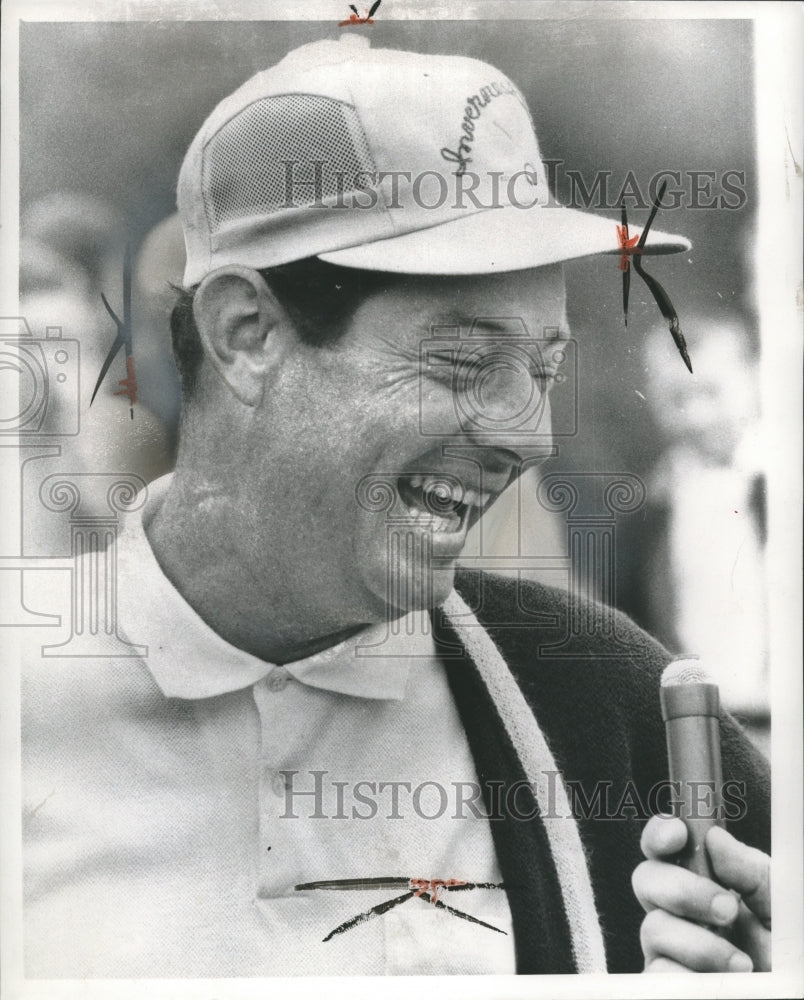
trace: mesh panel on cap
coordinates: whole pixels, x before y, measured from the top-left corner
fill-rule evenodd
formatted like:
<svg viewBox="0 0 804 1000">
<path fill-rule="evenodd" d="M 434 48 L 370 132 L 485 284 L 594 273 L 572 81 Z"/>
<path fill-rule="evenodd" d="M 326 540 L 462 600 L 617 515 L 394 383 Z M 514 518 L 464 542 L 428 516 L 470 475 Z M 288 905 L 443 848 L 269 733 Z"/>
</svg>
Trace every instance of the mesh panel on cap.
<svg viewBox="0 0 804 1000">
<path fill-rule="evenodd" d="M 357 176 L 360 171 L 374 171 L 374 165 L 365 135 L 353 106 L 336 100 L 312 95 L 283 95 L 261 99 L 250 105 L 220 129 L 206 146 L 203 185 L 206 213 L 211 230 L 224 222 L 254 214 L 263 215 L 314 203 L 317 197 L 335 197 L 339 192 L 365 188 L 369 180 Z M 288 203 L 287 168 L 281 161 L 292 161 L 292 205 Z M 304 183 L 316 180 L 315 160 L 324 161 L 320 173 L 321 181 L 318 190 Z M 344 175 L 339 181 L 336 171 Z"/>
</svg>

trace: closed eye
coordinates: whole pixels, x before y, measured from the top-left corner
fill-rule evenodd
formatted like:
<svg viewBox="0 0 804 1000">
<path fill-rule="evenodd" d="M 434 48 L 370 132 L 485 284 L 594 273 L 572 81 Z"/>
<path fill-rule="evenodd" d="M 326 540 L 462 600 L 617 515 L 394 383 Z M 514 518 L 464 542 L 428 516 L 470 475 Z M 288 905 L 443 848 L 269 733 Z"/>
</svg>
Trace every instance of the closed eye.
<svg viewBox="0 0 804 1000">
<path fill-rule="evenodd" d="M 556 373 L 555 369 L 547 369 L 537 364 L 530 366 L 530 374 L 533 379 L 544 387 L 548 387 L 556 382 Z"/>
</svg>

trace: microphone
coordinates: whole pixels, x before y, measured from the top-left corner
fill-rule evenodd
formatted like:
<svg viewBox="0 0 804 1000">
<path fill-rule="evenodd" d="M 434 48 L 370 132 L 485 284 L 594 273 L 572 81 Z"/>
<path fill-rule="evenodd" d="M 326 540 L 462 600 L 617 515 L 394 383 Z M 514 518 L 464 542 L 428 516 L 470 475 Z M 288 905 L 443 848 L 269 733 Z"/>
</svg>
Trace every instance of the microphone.
<svg viewBox="0 0 804 1000">
<path fill-rule="evenodd" d="M 665 723 L 669 765 L 669 775 L 674 787 L 673 814 L 684 820 L 688 833 L 687 843 L 680 857 L 681 863 L 694 873 L 713 879 L 714 875 L 704 845 L 706 833 L 713 826 L 724 827 L 719 722 L 720 717 L 719 690 L 707 675 L 696 657 L 684 657 L 671 661 L 662 674 L 660 692 L 662 716 Z"/>
</svg>

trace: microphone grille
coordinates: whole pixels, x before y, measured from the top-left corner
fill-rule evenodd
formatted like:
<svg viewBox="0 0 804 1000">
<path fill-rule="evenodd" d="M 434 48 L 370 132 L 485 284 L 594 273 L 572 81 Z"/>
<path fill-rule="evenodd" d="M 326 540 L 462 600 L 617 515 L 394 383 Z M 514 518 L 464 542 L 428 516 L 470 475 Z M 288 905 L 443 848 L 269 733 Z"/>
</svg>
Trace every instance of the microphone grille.
<svg viewBox="0 0 804 1000">
<path fill-rule="evenodd" d="M 665 687 L 698 683 L 712 683 L 711 679 L 701 665 L 697 656 L 685 656 L 673 660 L 663 671 L 661 679 L 661 686 Z"/>
</svg>

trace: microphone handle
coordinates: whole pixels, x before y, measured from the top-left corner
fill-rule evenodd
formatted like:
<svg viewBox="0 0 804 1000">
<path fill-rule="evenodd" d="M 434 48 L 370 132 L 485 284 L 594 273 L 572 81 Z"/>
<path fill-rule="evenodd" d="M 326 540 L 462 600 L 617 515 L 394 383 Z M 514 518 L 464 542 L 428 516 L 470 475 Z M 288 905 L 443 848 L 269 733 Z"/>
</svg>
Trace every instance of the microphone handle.
<svg viewBox="0 0 804 1000">
<path fill-rule="evenodd" d="M 684 821 L 688 832 L 688 840 L 680 859 L 683 865 L 697 874 L 714 880 L 714 876 L 705 847 L 705 836 L 712 826 L 724 827 L 723 812 L 719 718 L 707 715 L 691 715 L 668 719 L 666 725 L 670 780 L 674 783 L 673 813 Z"/>
</svg>

